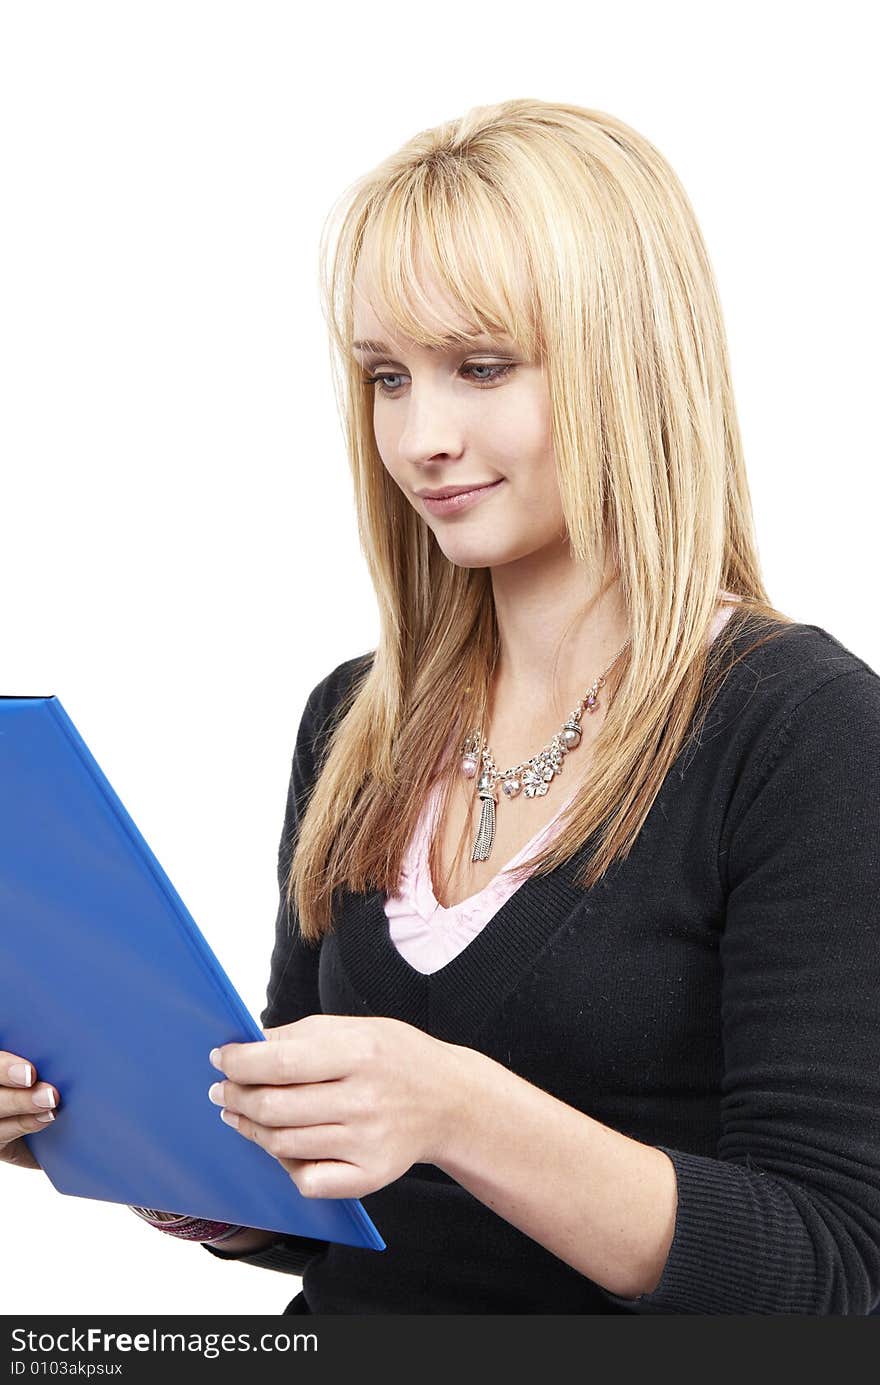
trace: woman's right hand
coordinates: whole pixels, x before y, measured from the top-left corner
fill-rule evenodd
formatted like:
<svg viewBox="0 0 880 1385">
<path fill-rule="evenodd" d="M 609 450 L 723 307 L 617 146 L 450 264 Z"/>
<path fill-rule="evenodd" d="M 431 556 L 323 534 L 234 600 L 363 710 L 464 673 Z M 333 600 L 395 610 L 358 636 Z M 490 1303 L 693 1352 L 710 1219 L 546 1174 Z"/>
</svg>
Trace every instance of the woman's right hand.
<svg viewBox="0 0 880 1385">
<path fill-rule="evenodd" d="M 41 1131 L 51 1124 L 49 1104 L 45 1099 L 47 1093 L 52 1096 L 51 1108 L 56 1106 L 59 1098 L 57 1089 L 46 1083 L 36 1081 L 36 1071 L 33 1064 L 17 1055 L 0 1050 L 0 1161 L 19 1167 L 38 1169 L 42 1167 L 25 1143 L 23 1136 Z M 36 1097 L 45 1098 L 40 1102 L 34 1101 Z"/>
</svg>

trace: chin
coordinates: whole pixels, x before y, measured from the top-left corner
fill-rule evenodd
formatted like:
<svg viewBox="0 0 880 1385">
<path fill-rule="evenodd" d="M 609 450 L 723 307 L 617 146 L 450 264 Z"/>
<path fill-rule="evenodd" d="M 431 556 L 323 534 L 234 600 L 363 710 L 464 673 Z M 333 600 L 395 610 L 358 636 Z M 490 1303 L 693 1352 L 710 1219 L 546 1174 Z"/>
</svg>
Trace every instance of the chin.
<svg viewBox="0 0 880 1385">
<path fill-rule="evenodd" d="M 450 552 L 443 550 L 446 557 L 453 566 L 468 569 L 476 569 L 492 567 L 497 565 L 497 560 L 491 556 L 476 554 L 472 556 L 457 552 Z"/>
<path fill-rule="evenodd" d="M 486 568 L 502 566 L 522 555 L 516 546 L 487 538 L 482 543 L 479 536 L 475 536 L 470 542 L 443 542 L 435 530 L 437 542 L 449 562 L 458 567 L 473 569 Z"/>
</svg>

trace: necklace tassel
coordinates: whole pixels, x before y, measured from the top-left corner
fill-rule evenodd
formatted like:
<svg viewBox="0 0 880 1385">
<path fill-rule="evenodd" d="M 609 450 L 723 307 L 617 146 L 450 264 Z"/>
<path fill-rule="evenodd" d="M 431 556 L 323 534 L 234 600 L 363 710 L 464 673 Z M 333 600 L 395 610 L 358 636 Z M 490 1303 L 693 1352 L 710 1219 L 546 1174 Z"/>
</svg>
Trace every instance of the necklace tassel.
<svg viewBox="0 0 880 1385">
<path fill-rule="evenodd" d="M 472 862 L 484 861 L 488 858 L 494 841 L 496 822 L 496 805 L 493 793 L 490 788 L 480 788 L 480 795 L 482 806 L 479 825 L 473 847 Z"/>
</svg>

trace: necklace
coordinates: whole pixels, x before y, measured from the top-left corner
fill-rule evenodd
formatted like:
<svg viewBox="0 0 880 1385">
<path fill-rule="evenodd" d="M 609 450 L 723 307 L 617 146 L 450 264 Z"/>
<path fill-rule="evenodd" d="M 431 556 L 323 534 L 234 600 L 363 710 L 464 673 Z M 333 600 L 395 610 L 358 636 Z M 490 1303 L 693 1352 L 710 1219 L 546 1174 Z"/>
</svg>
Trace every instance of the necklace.
<svg viewBox="0 0 880 1385">
<path fill-rule="evenodd" d="M 543 749 L 529 759 L 501 772 L 496 768 L 489 744 L 483 744 L 483 730 L 474 730 L 467 737 L 462 748 L 461 771 L 467 779 L 475 778 L 481 757 L 483 767 L 477 783 L 479 798 L 482 804 L 480 820 L 472 851 L 471 862 L 488 860 L 494 840 L 496 825 L 496 786 L 500 779 L 504 796 L 512 800 L 522 791 L 530 798 L 545 795 L 552 780 L 561 773 L 566 755 L 580 744 L 582 733 L 580 722 L 585 710 L 592 715 L 597 704 L 599 689 L 605 685 L 605 676 L 629 643 L 628 638 L 604 670 L 586 692 L 570 716 Z"/>
</svg>

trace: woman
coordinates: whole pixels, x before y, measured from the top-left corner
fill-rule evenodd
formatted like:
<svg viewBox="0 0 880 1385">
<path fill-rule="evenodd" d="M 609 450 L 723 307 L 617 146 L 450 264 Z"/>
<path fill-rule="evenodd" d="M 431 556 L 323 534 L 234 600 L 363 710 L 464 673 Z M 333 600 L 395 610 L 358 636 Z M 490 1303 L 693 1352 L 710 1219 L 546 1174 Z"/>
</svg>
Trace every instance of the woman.
<svg viewBox="0 0 880 1385">
<path fill-rule="evenodd" d="M 314 687 L 300 721 L 279 855 L 280 899 L 264 1023 L 270 1043 L 227 1045 L 215 1055 L 223 1116 L 280 1160 L 303 1196 L 360 1197 L 388 1245 L 382 1252 L 185 1219 L 164 1229 L 201 1240 L 213 1254 L 304 1276 L 287 1312 L 870 1313 L 880 1297 L 880 950 L 876 931 L 880 870 L 874 835 L 880 780 L 880 678 L 827 631 L 774 609 L 761 579 L 722 321 L 707 255 L 685 193 L 658 151 L 618 119 L 569 105 L 514 99 L 422 133 L 349 191 L 325 279 L 365 554 L 382 616 L 378 648 L 340 664 Z"/>
</svg>

